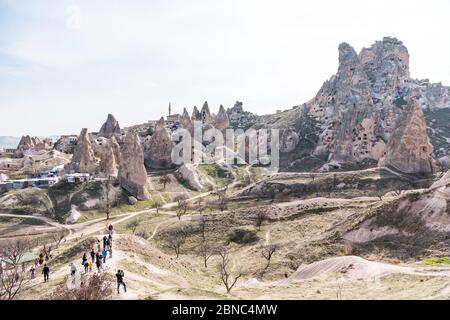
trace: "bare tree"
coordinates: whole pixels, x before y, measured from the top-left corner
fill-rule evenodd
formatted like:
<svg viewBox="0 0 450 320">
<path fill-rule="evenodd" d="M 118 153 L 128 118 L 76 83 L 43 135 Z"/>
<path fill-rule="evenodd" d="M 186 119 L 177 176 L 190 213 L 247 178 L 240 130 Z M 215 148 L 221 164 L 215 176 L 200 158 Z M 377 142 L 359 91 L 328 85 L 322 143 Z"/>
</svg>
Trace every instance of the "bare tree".
<svg viewBox="0 0 450 320">
<path fill-rule="evenodd" d="M 181 248 L 182 246 L 185 242 L 187 237 L 187 233 L 185 229 L 183 228 L 179 228 L 172 232 L 167 236 L 168 238 L 167 242 L 169 247 L 174 250 L 177 258 L 178 258 L 181 252 Z"/>
<path fill-rule="evenodd" d="M 102 182 L 103 186 L 105 203 L 105 212 L 108 220 L 110 219 L 111 203 L 111 194 L 110 196 L 111 191 L 112 179 L 110 175 L 108 175 Z"/>
<path fill-rule="evenodd" d="M 140 224 L 140 221 L 137 219 L 135 219 L 133 220 L 127 224 L 127 228 L 131 229 L 133 234 L 135 234 L 135 232 L 137 228 Z"/>
<path fill-rule="evenodd" d="M 255 220 L 255 226 L 260 232 L 262 224 L 268 219 L 268 216 L 266 212 L 264 211 L 259 211 L 256 213 Z"/>
<path fill-rule="evenodd" d="M 227 194 L 228 185 L 227 184 L 224 188 L 217 191 L 215 193 L 217 197 L 216 205 L 218 209 L 222 212 L 226 209 L 227 209 L 229 201 Z"/>
<path fill-rule="evenodd" d="M 177 211 L 176 211 L 178 219 L 181 220 L 181 216 L 186 214 L 187 210 L 188 210 L 189 206 L 187 199 L 187 196 L 183 194 L 176 196 L 175 200 L 177 203 Z"/>
<path fill-rule="evenodd" d="M 376 189 L 375 192 L 376 195 L 379 199 L 381 202 L 383 199 L 384 193 L 382 189 Z"/>
<path fill-rule="evenodd" d="M 60 285 L 50 294 L 46 298 L 49 300 L 106 300 L 111 298 L 113 294 L 113 286 L 114 284 L 110 277 L 107 273 L 102 273 L 100 274 L 94 274 L 91 276 L 82 275 L 81 284 L 79 288 L 68 289 L 66 282 Z"/>
<path fill-rule="evenodd" d="M 16 240 L 12 240 L 4 244 L 0 249 L 0 300 L 13 300 L 23 288 L 23 287 L 29 280 L 26 275 L 26 266 L 23 260 L 26 254 L 30 249 L 31 245 L 28 239 L 20 239 Z"/>
<path fill-rule="evenodd" d="M 200 244 L 197 248 L 196 250 L 198 254 L 202 257 L 204 263 L 204 267 L 207 268 L 207 263 L 210 258 L 216 253 L 216 250 L 214 246 L 209 243 L 206 239 L 203 239 Z"/>
<path fill-rule="evenodd" d="M 163 185 L 163 190 L 167 189 L 166 188 L 166 185 L 171 182 L 171 179 L 169 175 L 167 174 L 165 174 L 161 176 L 159 180 L 159 183 Z"/>
<path fill-rule="evenodd" d="M 266 261 L 266 264 L 264 268 L 261 273 L 261 278 L 263 277 L 270 265 L 272 257 L 279 248 L 276 244 L 269 244 L 262 247 L 262 251 L 261 254 Z"/>
<path fill-rule="evenodd" d="M 227 293 L 231 293 L 230 292 L 235 285 L 239 278 L 242 277 L 242 273 L 240 271 L 234 278 L 231 274 L 230 268 L 231 268 L 230 262 L 230 258 L 228 249 L 224 247 L 218 253 L 221 259 L 220 260 L 218 267 L 220 277 L 227 290 Z"/>
<path fill-rule="evenodd" d="M 162 202 L 158 200 L 155 200 L 152 204 L 152 208 L 155 209 L 156 209 L 156 212 L 158 215 L 159 211 L 159 210 L 162 206 Z"/>
<path fill-rule="evenodd" d="M 62 241 L 65 237 L 65 235 L 64 231 L 59 231 L 61 232 L 54 233 L 52 234 L 52 238 L 55 244 L 55 248 L 58 248 Z"/>
<path fill-rule="evenodd" d="M 206 236 L 206 230 L 208 218 L 206 215 L 201 215 L 199 222 L 199 228 L 200 234 L 202 238 L 202 240 L 205 240 Z"/>
</svg>

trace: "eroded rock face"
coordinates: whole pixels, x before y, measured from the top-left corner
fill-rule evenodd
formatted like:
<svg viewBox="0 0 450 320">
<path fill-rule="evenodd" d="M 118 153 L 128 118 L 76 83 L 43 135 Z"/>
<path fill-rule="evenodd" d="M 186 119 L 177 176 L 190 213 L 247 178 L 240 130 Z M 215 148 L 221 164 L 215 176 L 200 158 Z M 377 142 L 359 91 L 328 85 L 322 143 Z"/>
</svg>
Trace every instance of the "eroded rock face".
<svg viewBox="0 0 450 320">
<path fill-rule="evenodd" d="M 97 142 L 95 150 L 96 155 L 100 158 L 100 163 L 99 170 L 102 175 L 107 176 L 111 176 L 116 177 L 118 174 L 118 169 L 120 158 L 120 148 L 115 138 L 107 139 L 103 137 L 99 137 L 96 141 Z"/>
<path fill-rule="evenodd" d="M 197 172 L 195 166 L 191 164 L 183 164 L 177 171 L 178 174 L 183 181 L 192 189 L 197 191 L 201 191 L 203 188 L 203 186 L 201 182 Z"/>
<path fill-rule="evenodd" d="M 114 117 L 112 114 L 108 114 L 107 120 L 106 121 L 102 126 L 98 134 L 98 136 L 108 138 L 108 139 L 116 135 L 120 135 L 121 131 L 120 126 L 118 122 Z"/>
<path fill-rule="evenodd" d="M 173 165 L 171 155 L 174 147 L 174 143 L 171 139 L 171 134 L 165 126 L 165 122 L 162 117 L 157 124 L 154 133 L 151 138 L 145 146 L 145 165 L 149 168 L 154 168 L 158 169 L 163 168 L 168 168 Z"/>
<path fill-rule="evenodd" d="M 213 118 L 211 115 L 210 110 L 208 104 L 208 102 L 205 102 L 200 112 L 201 116 L 201 120 L 205 123 L 210 124 L 212 124 L 214 119 Z"/>
<path fill-rule="evenodd" d="M 202 118 L 201 114 L 196 106 L 194 106 L 191 119 L 193 121 L 201 121 L 202 119 Z"/>
<path fill-rule="evenodd" d="M 144 164 L 144 155 L 140 140 L 137 134 L 133 131 L 128 131 L 125 138 L 121 151 L 120 162 L 118 176 L 121 187 L 139 200 L 144 200 L 149 199 L 150 196 L 148 191 L 147 174 Z"/>
<path fill-rule="evenodd" d="M 298 141 L 309 148 L 313 145 L 314 150 L 312 156 L 321 161 L 352 165 L 374 165 L 383 157 L 399 118 L 403 115 L 408 101 L 415 99 L 421 109 L 426 112 L 426 121 L 430 128 L 428 134 L 432 134 L 432 143 L 440 146 L 435 151 L 436 157 L 443 157 L 450 153 L 450 140 L 445 139 L 450 133 L 441 120 L 450 118 L 450 109 L 449 88 L 438 84 L 431 84 L 426 80 L 415 80 L 410 78 L 409 67 L 409 52 L 402 42 L 394 38 L 387 37 L 368 48 L 364 48 L 358 55 L 349 44 L 344 43 L 339 46 L 339 66 L 337 74 L 324 83 L 316 96 L 308 103 L 277 115 L 263 118 L 262 124 L 271 122 L 271 126 L 283 129 L 293 127 L 300 138 Z M 301 158 L 309 153 L 296 149 Z M 298 125 L 306 122 L 311 124 L 308 127 Z M 423 168 L 423 164 L 417 164 L 416 168 Z"/>
<path fill-rule="evenodd" d="M 188 113 L 186 109 L 187 108 L 184 108 L 183 113 L 181 119 L 181 123 L 182 127 L 186 129 L 190 127 L 192 124 L 191 118 Z"/>
<path fill-rule="evenodd" d="M 51 140 L 49 139 L 45 139 L 41 140 L 40 138 L 27 135 L 28 136 L 22 136 L 21 140 L 19 142 L 15 152 L 13 156 L 16 158 L 21 158 L 30 151 L 39 151 L 48 149 L 52 148 L 53 144 Z"/>
<path fill-rule="evenodd" d="M 97 159 L 96 159 L 90 136 L 86 128 L 83 128 L 77 140 L 77 143 L 75 147 L 73 156 L 70 164 L 69 165 L 69 169 L 79 173 L 93 173 L 96 171 L 98 164 Z"/>
<path fill-rule="evenodd" d="M 290 129 L 283 130 L 282 135 L 281 133 L 280 149 L 281 152 L 292 152 L 296 147 L 299 141 L 299 137 L 295 130 L 292 128 L 288 128 Z"/>
<path fill-rule="evenodd" d="M 54 149 L 60 152 L 68 154 L 72 154 L 74 153 L 75 145 L 76 147 L 78 137 L 73 135 L 62 135 L 56 142 L 54 146 Z"/>
<path fill-rule="evenodd" d="M 220 105 L 218 113 L 216 117 L 215 116 L 214 124 L 215 128 L 219 130 L 223 130 L 227 129 L 230 125 L 230 123 L 227 112 L 226 112 L 224 107 L 222 106 L 224 105 Z"/>
<path fill-rule="evenodd" d="M 379 166 L 389 166 L 405 173 L 431 173 L 435 170 L 434 161 L 432 155 L 433 151 L 433 147 L 429 141 L 427 134 L 425 121 L 423 113 L 418 103 L 415 99 L 411 99 L 401 116 L 399 118 L 395 129 L 387 146 L 385 155 L 379 162 Z"/>
<path fill-rule="evenodd" d="M 244 111 L 242 102 L 236 101 L 235 105 L 231 108 L 227 110 L 228 118 L 229 116 L 230 127 L 236 129 L 241 129 L 246 130 L 252 126 L 258 121 L 258 117 L 250 112 Z"/>
</svg>

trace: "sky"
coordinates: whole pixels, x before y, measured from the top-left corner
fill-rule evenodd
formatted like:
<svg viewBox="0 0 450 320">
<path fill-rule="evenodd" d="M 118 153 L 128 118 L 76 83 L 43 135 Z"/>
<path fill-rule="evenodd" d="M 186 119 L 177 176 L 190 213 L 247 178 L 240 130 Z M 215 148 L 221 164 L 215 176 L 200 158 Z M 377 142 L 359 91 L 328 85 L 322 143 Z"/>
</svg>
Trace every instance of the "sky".
<svg viewBox="0 0 450 320">
<path fill-rule="evenodd" d="M 450 1 L 446 0 L 375 0 L 316 0 L 312 1 L 218 0 L 211 1 L 189 0 L 0 0 L 0 136 L 77 134 L 84 127 L 97 132 L 109 113 L 114 115 L 123 127 L 166 116 L 169 102 L 173 111 L 180 114 L 185 106 L 190 112 L 194 105 L 201 106 L 207 100 L 212 111 L 216 112 L 220 104 L 231 108 L 235 101 L 242 101 L 246 110 L 259 114 L 273 113 L 279 109 L 287 109 L 312 99 L 323 83 L 336 72 L 338 65 L 338 46 L 342 41 L 351 44 L 358 52 L 386 36 L 394 36 L 403 41 L 409 50 L 411 76 L 450 85 Z"/>
</svg>

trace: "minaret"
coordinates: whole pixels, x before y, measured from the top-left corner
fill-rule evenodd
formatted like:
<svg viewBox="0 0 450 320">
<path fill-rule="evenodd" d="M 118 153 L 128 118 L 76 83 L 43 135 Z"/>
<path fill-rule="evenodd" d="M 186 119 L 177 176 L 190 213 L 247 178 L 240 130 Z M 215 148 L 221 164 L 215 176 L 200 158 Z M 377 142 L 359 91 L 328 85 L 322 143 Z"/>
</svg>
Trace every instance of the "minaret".
<svg viewBox="0 0 450 320">
<path fill-rule="evenodd" d="M 171 104 L 169 101 L 168 114 L 170 117 L 171 115 Z"/>
</svg>

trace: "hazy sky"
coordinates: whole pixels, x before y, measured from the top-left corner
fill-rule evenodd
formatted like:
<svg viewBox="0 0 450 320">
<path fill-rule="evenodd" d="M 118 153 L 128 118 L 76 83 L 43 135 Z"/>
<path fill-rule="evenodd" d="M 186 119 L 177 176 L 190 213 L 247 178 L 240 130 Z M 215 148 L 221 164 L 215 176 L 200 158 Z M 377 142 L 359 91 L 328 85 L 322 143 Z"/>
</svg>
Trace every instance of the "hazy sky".
<svg viewBox="0 0 450 320">
<path fill-rule="evenodd" d="M 287 108 L 305 102 L 314 96 L 324 81 L 337 71 L 338 48 L 339 42 L 348 42 L 358 51 L 385 36 L 396 36 L 409 48 L 411 76 L 450 84 L 450 0 L 371 1 L 357 0 L 304 1 L 222 0 L 207 1 L 133 0 L 0 0 L 0 135 L 58 135 L 64 133 L 78 133 L 82 126 L 96 132 L 109 114 L 113 113 L 123 126 L 139 123 L 165 115 L 170 100 L 175 112 L 181 112 L 183 107 L 201 106 L 206 99 L 214 113 L 220 104 L 230 108 L 236 100 L 243 101 L 245 109 L 261 114 Z"/>
</svg>

